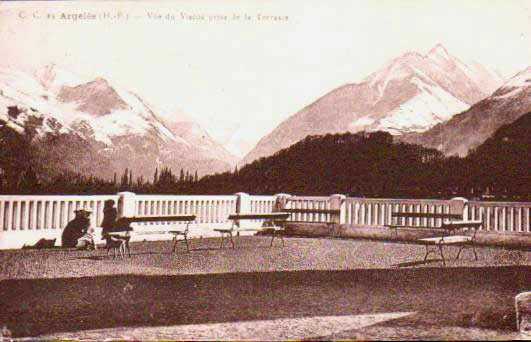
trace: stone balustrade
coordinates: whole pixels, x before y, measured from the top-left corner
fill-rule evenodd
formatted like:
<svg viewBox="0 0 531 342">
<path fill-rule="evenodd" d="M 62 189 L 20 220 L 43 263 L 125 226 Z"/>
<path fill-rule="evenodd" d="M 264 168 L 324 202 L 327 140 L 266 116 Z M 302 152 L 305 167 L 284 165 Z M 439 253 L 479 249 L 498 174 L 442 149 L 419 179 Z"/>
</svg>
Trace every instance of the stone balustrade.
<svg viewBox="0 0 531 342">
<path fill-rule="evenodd" d="M 232 213 L 265 213 L 282 210 L 282 208 L 339 210 L 339 215 L 325 212 L 295 212 L 290 216 L 290 221 L 325 222 L 332 222 L 348 226 L 381 227 L 391 222 L 391 213 L 395 211 L 429 213 L 448 213 L 452 210 L 452 201 L 444 200 L 410 199 L 381 199 L 346 197 L 339 194 L 328 196 L 291 196 L 287 194 L 279 194 L 271 196 L 257 196 L 241 193 L 229 195 L 139 195 L 128 192 L 122 192 L 117 194 L 105 195 L 0 195 L 0 249 L 19 248 L 24 244 L 32 244 L 42 238 L 60 238 L 61 233 L 67 222 L 74 218 L 74 210 L 83 209 L 91 211 L 91 227 L 95 229 L 102 223 L 104 202 L 109 199 L 115 200 L 120 216 L 168 216 L 182 214 L 192 214 L 197 216 L 190 236 L 203 237 L 212 236 L 212 228 L 230 227 L 228 216 Z M 502 233 L 507 232 L 530 233 L 530 214 L 531 202 L 499 202 L 467 201 L 463 199 L 464 206 L 461 210 L 466 218 L 472 219 L 483 218 L 485 224 L 483 230 Z M 435 226 L 441 224 L 435 219 L 414 218 L 407 223 L 412 225 Z M 155 228 L 149 223 L 142 223 L 138 228 Z M 254 224 L 262 224 L 258 219 Z"/>
</svg>

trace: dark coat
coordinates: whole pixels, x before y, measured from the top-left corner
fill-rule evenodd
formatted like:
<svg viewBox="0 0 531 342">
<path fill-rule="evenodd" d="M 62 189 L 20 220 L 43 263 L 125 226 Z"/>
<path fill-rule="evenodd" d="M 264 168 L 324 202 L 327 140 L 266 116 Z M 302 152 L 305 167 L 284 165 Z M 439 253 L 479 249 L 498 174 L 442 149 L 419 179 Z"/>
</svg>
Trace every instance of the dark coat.
<svg viewBox="0 0 531 342">
<path fill-rule="evenodd" d="M 102 230 L 102 236 L 105 236 L 107 232 L 112 232 L 114 229 L 115 224 L 117 216 L 117 212 L 116 208 L 112 207 L 108 207 L 110 208 L 104 208 L 104 216 L 101 224 Z"/>
<path fill-rule="evenodd" d="M 62 236 L 62 246 L 64 247 L 71 248 L 76 247 L 78 239 L 84 235 L 88 230 L 90 226 L 90 222 L 89 218 L 81 216 L 77 216 L 67 224 L 63 231 Z"/>
</svg>

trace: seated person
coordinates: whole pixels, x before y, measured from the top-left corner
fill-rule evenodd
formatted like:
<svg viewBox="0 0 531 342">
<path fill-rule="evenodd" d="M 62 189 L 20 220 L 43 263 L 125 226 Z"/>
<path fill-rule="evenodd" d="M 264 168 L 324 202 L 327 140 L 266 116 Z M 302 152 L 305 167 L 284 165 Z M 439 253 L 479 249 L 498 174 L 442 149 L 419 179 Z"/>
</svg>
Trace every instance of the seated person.
<svg viewBox="0 0 531 342">
<path fill-rule="evenodd" d="M 93 250 L 95 249 L 95 245 L 93 237 L 93 234 L 90 232 L 86 232 L 83 236 L 78 239 L 77 242 L 76 248 L 82 250 Z"/>
<path fill-rule="evenodd" d="M 124 240 L 128 240 L 131 238 L 128 236 L 112 236 L 108 233 L 117 232 L 124 232 L 132 230 L 127 219 L 123 218 L 117 219 L 117 210 L 114 206 L 115 202 L 114 200 L 107 200 L 104 204 L 104 210 L 103 208 L 104 216 L 101 224 L 102 230 L 102 239 L 106 240 L 107 246 L 113 246 L 115 241 Z"/>
<path fill-rule="evenodd" d="M 74 248 L 78 245 L 78 240 L 82 237 L 88 232 L 90 225 L 90 221 L 89 217 L 91 212 L 84 210 L 75 210 L 75 218 L 68 223 L 64 229 L 62 235 L 62 247 L 67 248 Z"/>
</svg>

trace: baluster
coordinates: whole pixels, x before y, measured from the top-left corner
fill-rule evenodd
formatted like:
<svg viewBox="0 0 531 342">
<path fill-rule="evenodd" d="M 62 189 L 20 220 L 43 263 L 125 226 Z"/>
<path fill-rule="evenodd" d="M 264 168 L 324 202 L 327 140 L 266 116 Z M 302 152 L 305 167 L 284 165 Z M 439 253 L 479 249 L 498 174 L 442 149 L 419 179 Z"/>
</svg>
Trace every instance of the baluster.
<svg viewBox="0 0 531 342">
<path fill-rule="evenodd" d="M 515 231 L 515 212 L 514 207 L 511 207 L 509 210 L 509 222 L 508 229 L 510 231 Z"/>
<path fill-rule="evenodd" d="M 200 218 L 197 212 L 196 213 L 196 208 L 197 204 L 195 200 L 191 200 L 189 206 L 190 204 L 190 213 L 196 216 L 196 222 L 200 223 Z"/>
<path fill-rule="evenodd" d="M 204 201 L 200 200 L 202 201 L 198 201 L 198 212 L 200 217 L 200 221 L 201 223 L 205 223 L 204 207 Z"/>
<path fill-rule="evenodd" d="M 30 224 L 29 220 L 30 216 L 30 201 L 24 201 L 24 206 L 22 222 L 22 228 L 25 229 L 29 230 L 30 228 Z"/>
<path fill-rule="evenodd" d="M 212 201 L 210 200 L 206 200 L 205 203 L 205 211 L 206 223 L 212 223 L 211 214 L 211 209 Z"/>
<path fill-rule="evenodd" d="M 37 229 L 37 217 L 38 219 L 37 212 L 37 202 L 36 200 L 32 200 L 30 204 L 30 219 L 29 217 L 30 225 L 30 229 Z"/>
<path fill-rule="evenodd" d="M 218 199 L 212 201 L 213 203 L 213 211 L 212 215 L 213 223 L 219 223 L 220 221 L 219 216 L 220 218 L 220 209 L 221 201 Z"/>
<path fill-rule="evenodd" d="M 4 220 L 5 215 L 4 213 L 5 209 L 5 205 L 6 201 L 4 201 L 0 200 L 0 230 L 7 230 L 6 227 Z"/>
<path fill-rule="evenodd" d="M 6 202 L 6 211 L 7 221 L 6 230 L 15 230 L 14 226 L 13 225 L 13 217 L 14 205 L 14 201 L 9 201 L 11 202 Z"/>
<path fill-rule="evenodd" d="M 522 207 L 517 207 L 519 208 L 515 208 L 515 212 L 517 212 L 515 219 L 515 231 L 520 232 L 522 232 Z"/>
<path fill-rule="evenodd" d="M 16 230 L 20 230 L 20 211 L 21 203 L 20 201 L 16 201 L 14 202 L 13 221 L 13 229 Z"/>
<path fill-rule="evenodd" d="M 44 229 L 49 229 L 51 225 L 51 213 L 50 206 L 51 202 L 48 200 L 47 199 L 44 203 Z M 91 207 L 91 211 L 93 211 L 92 209 Z"/>
<path fill-rule="evenodd" d="M 203 201 L 200 201 L 201 204 L 200 209 L 201 207 L 200 211 L 203 223 L 208 223 L 208 218 L 206 210 L 207 208 L 207 201 L 201 200 Z"/>
<path fill-rule="evenodd" d="M 524 212 L 525 217 L 525 221 L 524 230 L 526 232 L 531 232 L 530 215 L 531 217 L 530 213 L 531 211 L 529 207 L 525 208 L 525 214 Z"/>
<path fill-rule="evenodd" d="M 510 208 L 505 206 L 502 210 L 503 220 L 503 231 L 506 232 L 510 231 L 510 223 L 511 219 L 510 214 Z"/>
</svg>

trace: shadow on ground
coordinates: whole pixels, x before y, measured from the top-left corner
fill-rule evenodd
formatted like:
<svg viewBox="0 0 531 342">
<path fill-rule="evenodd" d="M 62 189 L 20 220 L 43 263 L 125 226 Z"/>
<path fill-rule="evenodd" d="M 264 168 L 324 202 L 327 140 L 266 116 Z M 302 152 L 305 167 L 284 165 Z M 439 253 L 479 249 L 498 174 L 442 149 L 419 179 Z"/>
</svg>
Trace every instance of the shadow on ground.
<svg viewBox="0 0 531 342">
<path fill-rule="evenodd" d="M 375 313 L 417 311 L 416 315 L 383 324 L 398 326 L 454 326 L 514 330 L 514 314 L 513 299 L 516 294 L 528 289 L 531 266 L 509 266 L 504 267 L 423 268 L 411 269 L 366 269 L 342 271 L 309 271 L 233 273 L 163 276 L 127 275 L 49 279 L 15 279 L 0 281 L 0 323 L 6 324 L 13 332 L 14 336 L 35 336 L 66 331 L 132 326 L 155 326 L 303 317 L 322 315 L 345 315 Z"/>
<path fill-rule="evenodd" d="M 400 263 L 392 265 L 394 267 L 408 267 L 421 265 L 426 264 L 434 263 L 438 263 L 442 264 L 444 260 L 440 259 L 429 259 L 425 261 L 423 260 L 422 260 L 407 262 Z"/>
</svg>

